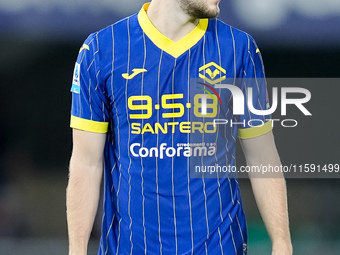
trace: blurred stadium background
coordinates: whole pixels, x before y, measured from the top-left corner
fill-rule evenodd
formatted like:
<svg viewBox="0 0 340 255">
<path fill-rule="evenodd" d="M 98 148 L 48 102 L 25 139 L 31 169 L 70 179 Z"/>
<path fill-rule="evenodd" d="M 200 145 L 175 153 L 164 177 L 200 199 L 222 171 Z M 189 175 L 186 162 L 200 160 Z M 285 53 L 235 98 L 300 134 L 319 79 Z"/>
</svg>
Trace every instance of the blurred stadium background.
<svg viewBox="0 0 340 255">
<path fill-rule="evenodd" d="M 74 63 L 80 46 L 87 35 L 139 10 L 143 0 L 101 0 L 97 1 L 85 0 L 0 0 L 0 107 L 1 111 L 0 126 L 0 254 L 20 255 L 43 254 L 67 254 L 67 236 L 65 208 L 65 190 L 67 185 L 68 163 L 71 151 L 71 132 L 69 128 L 70 90 Z M 331 78 L 340 77 L 340 0 L 275 0 L 222 0 L 220 19 L 253 35 L 261 49 L 268 77 L 290 77 Z M 340 254 L 340 179 L 292 179 L 287 180 L 294 254 L 325 255 Z M 292 111 L 288 117 L 301 119 L 299 126 L 293 129 L 275 127 L 276 140 L 283 164 L 297 163 L 334 164 L 340 162 L 339 108 L 340 85 L 318 84 L 300 86 L 312 90 L 312 99 L 307 106 L 314 115 L 308 118 Z M 241 184 L 249 228 L 249 255 L 270 254 L 270 242 L 260 218 L 247 179 L 241 179 Z M 96 254 L 100 226 L 97 220 L 92 236 L 89 254 Z M 240 165 L 244 161 L 240 155 Z"/>
</svg>

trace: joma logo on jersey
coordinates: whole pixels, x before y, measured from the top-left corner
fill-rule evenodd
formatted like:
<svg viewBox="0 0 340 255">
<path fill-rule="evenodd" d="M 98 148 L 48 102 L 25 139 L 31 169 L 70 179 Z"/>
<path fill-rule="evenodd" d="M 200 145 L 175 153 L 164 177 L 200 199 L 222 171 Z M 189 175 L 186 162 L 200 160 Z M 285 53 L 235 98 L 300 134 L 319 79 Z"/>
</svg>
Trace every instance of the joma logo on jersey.
<svg viewBox="0 0 340 255">
<path fill-rule="evenodd" d="M 88 45 L 87 44 L 83 44 L 79 51 L 80 54 L 83 50 L 88 50 L 89 52 L 90 49 Z"/>
<path fill-rule="evenodd" d="M 128 80 L 132 79 L 139 74 L 146 72 L 147 72 L 147 70 L 143 68 L 136 68 L 132 70 L 132 74 L 127 73 L 123 73 L 122 76 L 124 79 Z"/>
<path fill-rule="evenodd" d="M 226 70 L 214 62 L 211 62 L 199 68 L 199 77 L 207 82 L 211 84 L 215 84 L 220 82 L 226 79 Z"/>
</svg>

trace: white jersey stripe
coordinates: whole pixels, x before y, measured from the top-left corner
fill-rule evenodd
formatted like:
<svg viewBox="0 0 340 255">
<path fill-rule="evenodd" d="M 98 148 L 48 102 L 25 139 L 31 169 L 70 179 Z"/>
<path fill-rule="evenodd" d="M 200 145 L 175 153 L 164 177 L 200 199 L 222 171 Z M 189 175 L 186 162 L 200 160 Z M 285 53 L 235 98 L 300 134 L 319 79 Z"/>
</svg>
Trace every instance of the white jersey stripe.
<svg viewBox="0 0 340 255">
<path fill-rule="evenodd" d="M 158 226 L 158 232 L 159 236 L 158 236 L 160 247 L 160 255 L 162 255 L 162 247 L 161 230 L 160 213 L 159 194 L 159 190 L 158 177 L 159 179 L 158 172 L 159 171 L 158 164 L 158 158 L 156 158 L 156 185 L 157 203 L 157 208 Z M 157 104 L 159 104 L 160 92 L 160 78 L 161 72 L 160 74 L 162 59 L 163 55 L 163 51 L 161 51 L 160 60 L 159 59 L 158 76 L 157 95 Z M 158 110 L 157 117 L 157 122 L 159 123 L 160 118 L 160 114 Z M 157 134 L 157 148 L 159 144 L 159 134 Z"/>
<path fill-rule="evenodd" d="M 126 106 L 126 114 L 129 131 L 127 147 L 129 161 L 128 172 L 129 179 L 128 180 L 129 191 L 128 192 L 128 214 L 130 222 L 129 226 L 130 234 L 130 240 L 131 248 L 130 253 L 131 255 L 133 251 L 132 232 L 132 227 L 131 206 L 131 176 L 130 172 L 131 168 L 131 162 L 132 164 L 129 148 L 130 142 L 131 136 L 130 138 L 131 133 L 130 128 L 131 130 L 128 110 L 128 97 L 127 99 L 128 91 L 128 80 L 126 80 L 125 94 Z M 129 20 L 130 20 L 128 17 L 127 22 L 128 42 L 128 54 L 127 69 L 127 73 L 129 73 L 131 52 L 131 42 L 130 37 Z"/>
<path fill-rule="evenodd" d="M 143 157 L 141 157 L 141 181 L 142 195 L 143 221 L 143 226 L 144 244 L 144 251 L 145 255 L 147 254 L 146 234 L 145 221 L 145 205 L 144 186 L 144 178 L 143 173 L 144 175 Z M 146 58 L 146 50 L 145 35 L 143 31 L 144 52 L 144 58 L 143 65 L 143 69 L 145 68 Z M 142 73 L 141 96 L 142 94 L 143 96 L 144 82 L 144 73 Z M 144 147 L 144 134 L 142 134 L 142 147 Z M 142 118 L 142 126 L 144 126 L 144 121 Z"/>
<path fill-rule="evenodd" d="M 194 249 L 193 229 L 192 218 L 192 206 L 191 201 L 190 182 L 190 158 L 187 158 L 187 168 L 188 186 L 187 185 L 188 192 L 189 206 L 190 220 L 191 238 L 191 254 L 193 255 Z M 191 51 L 189 48 L 188 57 L 188 79 L 187 83 L 188 89 L 187 87 L 188 93 L 187 101 L 189 102 L 190 100 L 190 69 L 191 55 Z M 190 140 L 190 134 L 187 135 L 188 143 Z M 188 122 L 190 122 L 190 114 L 188 114 Z"/>
<path fill-rule="evenodd" d="M 118 235 L 117 242 L 117 246 L 116 255 L 118 255 L 119 247 L 120 242 L 119 244 L 121 234 L 120 230 Z M 118 228 L 120 229 L 122 218 L 121 218 L 118 223 Z"/>
<path fill-rule="evenodd" d="M 112 229 L 113 224 L 115 216 L 115 213 L 112 218 L 112 220 L 106 236 L 106 248 L 105 255 L 107 254 L 109 245 L 108 244 L 108 238 L 109 234 Z"/>
<path fill-rule="evenodd" d="M 220 228 L 218 228 L 219 240 L 220 247 L 221 251 L 221 255 L 224 255 L 223 248 L 221 240 L 221 235 Z"/>
<path fill-rule="evenodd" d="M 235 86 L 236 76 L 237 76 L 236 73 L 236 54 L 235 43 L 235 39 L 232 28 L 230 25 L 230 30 L 232 37 L 233 44 L 234 60 L 234 83 L 233 83 Z"/>
<path fill-rule="evenodd" d="M 113 99 L 113 104 L 115 109 L 117 122 L 117 129 L 118 137 L 117 141 L 118 153 L 118 157 L 117 161 L 120 162 L 121 153 L 120 146 L 120 137 L 119 132 L 120 134 L 119 123 L 118 110 L 114 98 L 113 88 L 114 72 L 114 63 L 115 59 L 114 50 L 114 36 L 113 25 L 111 26 L 112 40 L 112 62 L 111 81 L 111 88 Z M 118 168 L 119 173 L 119 177 L 118 186 L 116 194 L 117 204 L 117 212 L 119 215 L 119 196 L 122 172 L 121 174 L 121 163 Z M 118 225 L 118 229 L 117 248 L 117 253 L 118 255 L 120 237 L 121 233 L 121 224 L 120 224 L 122 219 L 121 218 Z M 115 163 L 113 168 L 112 168 L 111 173 L 112 175 L 114 168 L 115 168 L 117 163 Z M 111 190 L 113 190 L 113 183 L 112 186 Z"/>
<path fill-rule="evenodd" d="M 238 224 L 242 239 L 243 243 L 244 242 L 244 238 L 241 226 L 240 227 L 240 223 L 237 214 L 236 216 L 236 220 Z"/>
<path fill-rule="evenodd" d="M 234 84 L 235 86 L 236 76 L 237 76 L 236 71 L 236 55 L 235 42 L 235 38 L 231 27 L 230 26 L 230 30 L 232 37 L 233 42 L 234 62 Z M 236 139 L 233 134 L 233 129 L 230 129 L 232 139 L 233 139 L 235 143 L 236 141 Z M 234 160 L 236 160 L 236 159 L 233 153 L 231 155 Z M 228 105 L 231 99 L 231 96 L 228 102 Z M 229 149 L 228 152 L 229 154 Z M 229 112 L 229 109 L 228 110 Z"/>
<path fill-rule="evenodd" d="M 233 192 L 232 188 L 231 183 L 230 177 L 228 177 L 229 184 L 231 196 L 231 201 L 232 199 L 233 204 L 235 204 Z"/>
<path fill-rule="evenodd" d="M 204 196 L 205 200 L 205 215 L 206 219 L 207 235 L 207 239 L 209 239 L 209 223 L 208 218 L 207 201 L 206 188 L 204 176 L 204 173 L 202 173 L 203 191 Z M 203 40 L 203 59 L 204 65 L 206 64 L 205 53 L 206 35 L 204 35 Z M 204 132 L 202 135 L 202 142 L 204 142 Z M 202 155 L 201 159 L 202 167 L 203 165 L 203 157 Z M 205 122 L 205 118 L 203 116 L 203 122 Z"/>
<path fill-rule="evenodd" d="M 220 214 L 221 222 L 223 222 L 222 209 L 222 201 L 221 197 L 220 188 L 221 187 L 219 175 L 218 170 L 217 172 L 217 177 L 218 191 L 220 206 Z M 219 66 L 222 66 L 221 58 L 221 54 L 219 40 L 218 35 L 217 22 L 215 23 L 216 37 L 218 50 L 219 62 Z M 219 125 L 217 125 L 216 137 L 215 141 L 216 145 L 218 140 L 219 134 Z M 221 110 L 219 106 L 217 116 L 220 116 L 220 112 Z M 215 154 L 215 159 L 217 163 L 218 161 L 216 153 Z M 221 94 L 221 89 L 219 89 L 219 97 Z M 220 231 L 219 228 L 218 230 Z M 221 243 L 220 244 L 221 246 Z"/>
<path fill-rule="evenodd" d="M 235 255 L 237 255 L 237 250 L 234 238 L 232 228 L 230 225 L 230 229 L 232 240 L 234 247 L 235 251 Z"/>
<path fill-rule="evenodd" d="M 88 90 L 89 96 L 89 100 L 90 110 L 91 114 L 90 119 L 93 120 L 93 113 L 92 109 L 91 94 L 91 87 L 92 83 L 90 78 L 89 82 L 89 86 Z"/>
<path fill-rule="evenodd" d="M 224 221 L 222 213 L 222 202 L 220 188 L 221 187 L 219 175 L 218 170 L 217 172 L 217 179 L 216 177 L 218 187 L 217 188 L 219 198 L 220 214 L 221 222 L 223 222 Z M 215 24 L 216 38 L 218 51 L 219 61 L 219 66 L 222 66 L 221 56 L 220 45 L 218 35 L 218 30 L 217 23 L 218 25 L 217 21 Z M 221 248 L 221 253 L 223 254 L 222 244 L 220 231 L 220 227 L 218 227 L 219 239 L 219 244 Z M 217 125 L 216 136 L 215 143 L 217 144 L 218 139 L 219 135 L 219 125 Z M 217 116 L 220 116 L 221 107 L 218 107 L 218 111 Z M 215 152 L 215 158 L 216 164 L 218 161 L 217 156 Z M 220 97 L 221 95 L 221 87 L 218 91 L 219 95 Z"/>
<path fill-rule="evenodd" d="M 176 250 L 175 248 L 176 255 L 178 254 L 178 252 L 177 227 L 176 208 L 175 194 L 174 179 L 174 158 L 172 158 L 172 189 L 173 207 L 174 220 L 175 236 L 175 244 Z M 177 59 L 175 59 L 175 60 L 172 77 L 172 92 L 174 95 L 174 88 L 175 72 L 177 61 Z M 174 133 L 172 133 L 172 147 L 174 147 Z M 175 120 L 173 117 L 173 121 L 175 122 Z M 174 108 L 173 111 L 174 113 Z"/>
<path fill-rule="evenodd" d="M 232 36 L 233 46 L 233 50 L 234 68 L 234 84 L 235 86 L 236 74 L 236 53 L 235 44 L 235 40 L 232 29 L 230 26 L 230 32 Z M 235 202 L 233 196 L 233 194 L 231 182 L 230 178 L 228 175 L 228 179 L 230 191 L 231 200 L 234 205 Z M 227 151 L 226 157 L 228 157 L 227 155 L 231 155 L 230 154 L 228 147 L 228 141 L 226 132 L 225 131 L 226 147 Z M 233 135 L 233 130 L 232 128 L 230 129 L 231 135 L 235 142 L 236 138 Z M 228 103 L 228 105 L 232 98 L 230 96 Z M 229 107 L 228 110 L 227 115 L 229 111 Z M 229 165 L 229 162 L 226 163 Z M 232 154 L 231 154 L 232 156 L 234 155 Z M 228 162 L 228 158 L 227 159 Z M 229 216 L 230 218 L 230 215 Z"/>
</svg>

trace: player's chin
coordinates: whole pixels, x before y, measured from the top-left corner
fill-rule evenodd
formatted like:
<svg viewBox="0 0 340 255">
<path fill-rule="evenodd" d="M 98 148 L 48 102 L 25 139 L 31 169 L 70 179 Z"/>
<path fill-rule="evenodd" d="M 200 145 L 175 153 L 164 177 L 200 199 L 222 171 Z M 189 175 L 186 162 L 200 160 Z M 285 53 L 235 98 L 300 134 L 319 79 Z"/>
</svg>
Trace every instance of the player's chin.
<svg viewBox="0 0 340 255">
<path fill-rule="evenodd" d="M 220 11 L 219 7 L 218 6 L 214 8 L 209 11 L 206 16 L 208 16 L 205 18 L 215 18 L 219 15 Z"/>
<path fill-rule="evenodd" d="M 220 11 L 219 5 L 219 1 L 215 0 L 212 0 L 215 2 L 211 3 L 210 2 L 210 7 L 208 13 L 207 18 L 215 18 L 219 15 Z"/>
<path fill-rule="evenodd" d="M 220 10 L 217 4 L 213 6 L 209 6 L 209 8 L 204 8 L 206 9 L 200 8 L 194 9 L 190 14 L 192 15 L 190 16 L 200 19 L 206 19 L 206 18 L 210 19 L 215 18 L 219 15 L 220 11 Z"/>
</svg>

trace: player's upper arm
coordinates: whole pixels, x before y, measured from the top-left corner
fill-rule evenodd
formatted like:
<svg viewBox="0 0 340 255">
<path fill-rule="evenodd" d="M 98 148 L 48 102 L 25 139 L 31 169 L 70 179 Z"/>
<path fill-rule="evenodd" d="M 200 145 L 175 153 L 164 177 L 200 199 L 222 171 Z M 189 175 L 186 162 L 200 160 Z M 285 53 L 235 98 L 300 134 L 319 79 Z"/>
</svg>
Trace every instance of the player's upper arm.
<svg viewBox="0 0 340 255">
<path fill-rule="evenodd" d="M 247 165 L 252 166 L 280 166 L 281 164 L 280 160 L 275 143 L 274 138 L 272 131 L 260 136 L 248 139 L 240 139 L 241 145 L 246 159 Z"/>
<path fill-rule="evenodd" d="M 79 52 L 73 75 L 71 91 L 72 93 L 71 120 L 70 126 L 75 129 L 98 133 L 107 133 L 110 116 L 110 106 L 109 99 L 107 96 L 105 83 L 101 78 L 101 70 L 99 52 L 98 35 L 96 33 L 89 36 L 85 41 Z"/>
<path fill-rule="evenodd" d="M 73 149 L 72 153 L 71 162 L 78 164 L 84 165 L 90 167 L 102 167 L 103 161 L 104 148 L 105 146 L 106 134 L 96 133 L 89 132 L 76 129 L 73 129 Z"/>
</svg>

